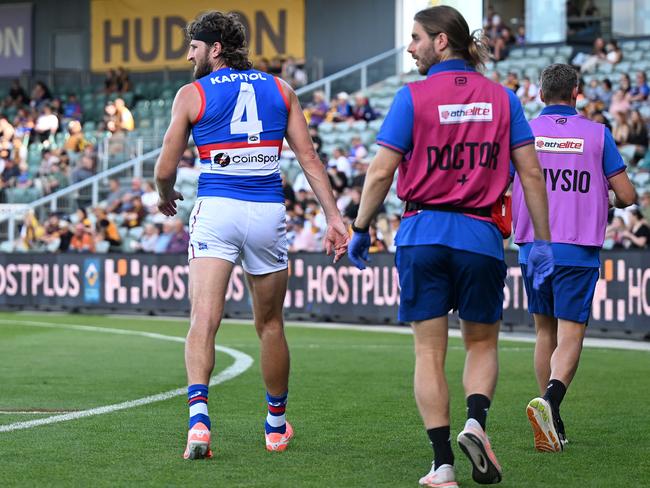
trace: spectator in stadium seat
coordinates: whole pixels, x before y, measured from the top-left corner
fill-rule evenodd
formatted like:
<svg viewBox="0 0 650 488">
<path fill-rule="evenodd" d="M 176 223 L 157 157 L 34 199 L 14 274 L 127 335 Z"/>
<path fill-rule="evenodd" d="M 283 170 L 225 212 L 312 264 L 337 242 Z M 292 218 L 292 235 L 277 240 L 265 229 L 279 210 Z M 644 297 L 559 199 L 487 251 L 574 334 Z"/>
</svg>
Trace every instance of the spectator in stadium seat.
<svg viewBox="0 0 650 488">
<path fill-rule="evenodd" d="M 506 79 L 503 84 L 505 86 L 511 90 L 515 93 L 519 90 L 520 86 L 518 78 L 517 73 L 513 72 L 508 72 L 506 78 Z"/>
<path fill-rule="evenodd" d="M 81 123 L 77 120 L 73 120 L 68 123 L 68 132 L 69 136 L 64 143 L 64 148 L 68 151 L 72 152 L 77 153 L 81 152 L 87 144 L 87 142 L 83 133 Z"/>
<path fill-rule="evenodd" d="M 551 249 L 557 264 L 547 282 L 539 289 L 534 287 L 528 271 L 531 249 L 534 244 L 533 228 L 522 192 L 520 180 L 516 177 L 513 184 L 513 206 L 514 242 L 520 246 L 519 257 L 523 279 L 528 298 L 528 310 L 533 314 L 536 328 L 535 373 L 540 395 L 529 402 L 527 412 L 534 434 L 534 441 L 536 450 L 556 452 L 563 451 L 567 436 L 560 414 L 560 405 L 576 373 L 600 269 L 599 251 L 605 242 L 608 211 L 608 185 L 616 195 L 612 206 L 623 209 L 635 201 L 636 194 L 625 170 L 626 166 L 615 145 L 613 136 L 601 125 L 580 117 L 575 109 L 578 92 L 577 73 L 573 67 L 565 64 L 552 64 L 543 70 L 540 83 L 541 97 L 546 106 L 539 116 L 530 123 L 535 136 L 581 139 L 590 150 L 569 155 L 538 147 L 538 156 L 544 172 L 560 174 L 586 172 L 592 184 L 584 182 L 582 187 L 563 191 L 553 191 L 552 177 L 547 180 L 552 239 Z"/>
<path fill-rule="evenodd" d="M 130 206 L 127 210 L 123 211 L 123 215 L 124 219 L 122 225 L 123 227 L 130 228 L 140 227 L 142 224 L 146 215 L 146 210 L 143 205 L 141 197 L 137 196 L 130 196 Z"/>
<path fill-rule="evenodd" d="M 361 140 L 360 136 L 353 136 L 350 142 L 350 148 L 348 158 L 351 164 L 360 162 L 365 161 L 368 156 L 368 150 Z"/>
<path fill-rule="evenodd" d="M 78 164 L 71 172 L 71 177 L 70 179 L 72 184 L 79 182 L 88 178 L 94 175 L 95 171 L 95 164 L 93 158 L 89 156 L 84 154 L 80 159 Z"/>
<path fill-rule="evenodd" d="M 93 253 L 95 250 L 94 236 L 87 226 L 82 223 L 76 224 L 74 233 L 70 241 L 69 250 L 70 252 L 85 253 Z"/>
<path fill-rule="evenodd" d="M 376 225 L 372 224 L 369 228 L 370 243 L 369 252 L 370 253 L 385 252 L 387 249 L 386 243 L 385 243 L 381 234 L 378 230 Z"/>
<path fill-rule="evenodd" d="M 53 112 L 51 106 L 46 104 L 43 107 L 41 112 L 36 121 L 33 132 L 34 138 L 37 142 L 43 142 L 47 140 L 57 132 L 59 125 L 59 119 Z"/>
<path fill-rule="evenodd" d="M 145 180 L 143 184 L 143 192 L 141 197 L 143 206 L 144 206 L 148 214 L 157 213 L 157 203 L 158 195 L 153 183 L 151 180 Z"/>
<path fill-rule="evenodd" d="M 74 222 L 83 224 L 89 231 L 92 231 L 92 223 L 88 216 L 88 211 L 83 207 L 78 207 L 74 214 L 75 217 Z"/>
<path fill-rule="evenodd" d="M 1 175 L 2 183 L 4 188 L 10 187 L 14 187 L 16 180 L 20 173 L 18 165 L 13 158 L 9 157 L 9 150 L 4 150 L 3 154 L 8 157 L 3 161 L 5 161 L 4 168 Z"/>
<path fill-rule="evenodd" d="M 316 127 L 326 119 L 330 106 L 325 97 L 325 92 L 318 90 L 313 93 L 313 99 L 312 103 L 308 105 L 305 111 L 309 125 L 313 127 Z"/>
<path fill-rule="evenodd" d="M 347 92 L 341 92 L 337 94 L 336 99 L 332 101 L 331 109 L 328 114 L 328 119 L 334 122 L 341 122 L 348 121 L 352 119 L 352 108 L 349 102 L 349 96 Z"/>
<path fill-rule="evenodd" d="M 606 61 L 610 64 L 615 65 L 622 61 L 623 57 L 622 51 L 618 45 L 616 40 L 612 40 L 607 43 L 605 50 L 606 50 Z"/>
<path fill-rule="evenodd" d="M 613 93 L 609 107 L 609 113 L 616 118 L 616 114 L 619 113 L 627 114 L 631 108 L 628 98 L 625 91 L 620 88 Z"/>
<path fill-rule="evenodd" d="M 82 116 L 82 111 L 81 106 L 77 98 L 76 94 L 72 93 L 68 95 L 67 101 L 63 104 L 62 111 L 62 121 L 64 124 L 73 121 L 77 121 L 81 120 Z"/>
<path fill-rule="evenodd" d="M 4 114 L 0 114 L 0 144 L 2 144 L 12 140 L 16 132 L 14 126 L 10 123 L 8 119 Z"/>
<path fill-rule="evenodd" d="M 626 230 L 621 233 L 624 240 L 624 247 L 631 249 L 647 249 L 650 242 L 650 227 L 645 219 L 643 214 L 638 207 L 634 207 L 627 210 L 628 225 Z"/>
<path fill-rule="evenodd" d="M 162 228 L 154 247 L 154 252 L 157 254 L 162 254 L 166 253 L 174 231 L 173 226 L 171 219 L 166 219 L 161 222 Z"/>
<path fill-rule="evenodd" d="M 15 119 L 14 117 L 13 125 L 15 129 L 15 136 L 21 139 L 26 136 L 30 136 L 35 124 L 34 118 L 28 110 L 24 108 L 20 108 L 17 113 Z"/>
<path fill-rule="evenodd" d="M 73 234 L 70 229 L 70 222 L 65 220 L 61 220 L 60 225 L 60 230 L 58 235 L 60 240 L 59 246 L 58 248 L 59 252 L 68 252 Z"/>
<path fill-rule="evenodd" d="M 629 100 L 634 108 L 638 108 L 642 103 L 647 100 L 650 93 L 650 87 L 647 82 L 646 75 L 644 71 L 638 71 L 635 76 L 636 84 L 631 88 L 629 96 Z"/>
<path fill-rule="evenodd" d="M 133 131 L 135 127 L 134 119 L 131 112 L 126 105 L 122 98 L 117 98 L 115 101 L 115 115 L 119 128 L 128 132 Z"/>
<path fill-rule="evenodd" d="M 606 227 L 605 238 L 605 242 L 602 248 L 609 249 L 624 249 L 624 238 L 623 233 L 627 231 L 624 219 L 620 216 L 614 216 L 611 223 Z"/>
<path fill-rule="evenodd" d="M 69 180 L 65 172 L 62 168 L 62 165 L 58 162 L 56 162 L 51 165 L 49 174 L 42 176 L 41 180 L 43 183 L 43 189 L 45 194 L 49 194 L 57 191 L 69 185 Z"/>
<path fill-rule="evenodd" d="M 631 85 L 631 81 L 630 76 L 626 73 L 622 73 L 619 79 L 619 88 L 627 97 L 632 87 Z"/>
<path fill-rule="evenodd" d="M 643 118 L 638 110 L 632 110 L 628 126 L 629 126 L 629 132 L 626 143 L 634 146 L 634 155 L 631 163 L 634 165 L 645 156 L 648 149 L 649 142 L 648 137 L 648 128 Z"/>
<path fill-rule="evenodd" d="M 524 25 L 520 25 L 517 29 L 517 33 L 515 37 L 515 44 L 518 46 L 523 46 L 526 44 L 525 27 Z"/>
<path fill-rule="evenodd" d="M 614 120 L 615 120 L 612 133 L 614 139 L 617 145 L 620 146 L 627 144 L 630 133 L 630 126 L 627 120 L 627 111 L 619 110 L 614 112 Z"/>
<path fill-rule="evenodd" d="M 153 253 L 155 250 L 157 242 L 160 232 L 158 228 L 154 223 L 148 223 L 144 225 L 143 232 L 139 240 L 133 243 L 133 250 L 148 253 Z"/>
<path fill-rule="evenodd" d="M 329 160 L 327 164 L 328 167 L 336 167 L 337 171 L 345 174 L 348 179 L 352 177 L 352 166 L 349 160 L 345 155 L 342 147 L 335 147 Z"/>
<path fill-rule="evenodd" d="M 14 79 L 11 84 L 8 97 L 11 103 L 16 107 L 20 107 L 29 103 L 29 98 L 25 90 L 22 86 L 19 79 Z"/>
<path fill-rule="evenodd" d="M 110 178 L 109 181 L 109 193 L 106 199 L 108 213 L 119 213 L 121 209 L 122 204 L 122 200 L 124 196 L 127 191 L 121 187 L 120 182 L 118 178 Z"/>
<path fill-rule="evenodd" d="M 646 190 L 640 197 L 639 202 L 639 207 L 643 215 L 644 220 L 650 222 L 650 190 Z"/>
<path fill-rule="evenodd" d="M 524 104 L 538 100 L 538 95 L 539 91 L 537 85 L 531 82 L 530 78 L 526 76 L 523 79 L 522 84 L 519 88 L 516 93 L 522 104 Z"/>
<path fill-rule="evenodd" d="M 107 70 L 104 80 L 104 93 L 108 95 L 109 94 L 114 93 L 118 91 L 118 85 L 117 76 L 115 70 L 111 68 Z"/>
<path fill-rule="evenodd" d="M 48 105 L 52 98 L 51 92 L 45 83 L 41 81 L 37 81 L 31 93 L 30 106 L 34 111 L 39 112 L 42 110 L 45 105 Z"/>
<path fill-rule="evenodd" d="M 15 187 L 20 189 L 24 189 L 32 187 L 35 184 L 30 173 L 29 167 L 26 162 L 21 162 L 18 167 L 19 169 L 19 173 L 16 179 Z"/>
<path fill-rule="evenodd" d="M 471 35 L 466 21 L 456 9 L 442 5 L 422 10 L 416 14 L 408 51 L 416 61 L 419 73 L 428 78 L 408 85 L 398 91 L 377 138 L 380 147 L 369 167 L 348 253 L 351 263 L 364 270 L 370 242 L 369 228 L 373 217 L 388 193 L 398 172 L 398 197 L 408 203 L 399 236 L 396 260 L 400 283 L 399 320 L 411 322 L 415 341 L 415 392 L 416 402 L 434 451 L 434 461 L 430 471 L 420 481 L 420 486 L 456 486 L 449 414 L 449 397 L 445 371 L 448 331 L 448 312 L 458 308 L 467 353 L 463 378 L 467 407 L 467 422 L 457 439 L 473 466 L 473 479 L 483 485 L 501 481 L 501 470 L 485 433 L 487 416 L 496 384 L 498 371 L 498 336 L 503 307 L 503 287 L 506 274 L 502 233 L 494 222 L 490 208 L 500 209 L 501 198 L 509 183 L 509 164 L 512 157 L 525 187 L 537 231 L 533 263 L 537 283 L 542 282 L 553 269 L 545 182 L 535 152 L 534 139 L 515 93 L 491 82 L 479 73 L 489 58 L 485 39 Z M 496 156 L 491 170 L 456 166 L 443 171 L 427 171 L 426 165 L 404 163 L 405 154 L 411 154 L 410 161 L 426 161 L 431 146 L 456 148 L 451 152 L 464 151 L 468 140 L 510 148 Z M 443 105 L 472 103 L 480 91 L 482 101 L 491 104 L 496 117 L 476 123 L 464 113 L 444 113 Z M 462 70 L 464 79 L 461 87 L 455 81 Z M 446 117 L 451 124 L 439 123 Z"/>
<path fill-rule="evenodd" d="M 602 37 L 598 37 L 594 41 L 591 55 L 586 56 L 582 53 L 580 53 L 574 58 L 573 63 L 579 65 L 581 73 L 588 73 L 596 70 L 599 64 L 607 62 L 607 54 L 605 50 L 605 42 Z"/>
<path fill-rule="evenodd" d="M 116 88 L 118 92 L 123 93 L 132 91 L 132 83 L 130 79 L 129 75 L 126 69 L 122 67 L 118 67 L 115 74 Z"/>
<path fill-rule="evenodd" d="M 166 249 L 166 253 L 177 254 L 187 253 L 190 239 L 189 234 L 185 229 L 183 222 L 180 218 L 174 218 L 172 221 L 172 234 Z"/>
<path fill-rule="evenodd" d="M 297 218 L 293 220 L 293 229 L 295 236 L 289 249 L 290 252 L 306 251 L 307 252 L 314 252 L 318 250 L 315 236 L 310 227 L 306 227 L 304 218 Z"/>
<path fill-rule="evenodd" d="M 600 83 L 599 88 L 598 97 L 603 103 L 604 109 L 607 110 L 609 109 L 613 96 L 612 85 L 611 81 L 607 78 L 606 78 Z"/>
<path fill-rule="evenodd" d="M 293 56 L 288 56 L 286 60 L 282 64 L 281 73 L 281 77 L 291 85 L 295 89 L 299 88 L 307 84 L 307 77 L 306 73 L 302 67 Z"/>
<path fill-rule="evenodd" d="M 352 113 L 354 120 L 364 120 L 368 122 L 376 119 L 377 115 L 370 105 L 370 103 L 367 97 L 361 94 L 357 94 L 355 97 L 355 104 Z"/>
<path fill-rule="evenodd" d="M 20 238 L 18 244 L 19 249 L 26 251 L 38 249 L 42 238 L 45 234 L 45 230 L 38 220 L 32 209 L 29 209 L 25 214 L 23 220 L 23 224 L 20 231 Z"/>
<path fill-rule="evenodd" d="M 48 251 L 53 252 L 58 251 L 60 246 L 60 234 L 61 228 L 60 226 L 61 222 L 58 214 L 52 213 L 48 218 L 44 225 L 44 233 L 40 240 L 45 244 Z"/>
<path fill-rule="evenodd" d="M 119 252 L 121 249 L 122 239 L 117 226 L 109 216 L 104 208 L 98 206 L 93 210 L 96 218 L 95 229 L 95 242 L 96 244 L 100 242 L 105 241 L 109 243 L 109 252 Z"/>
</svg>

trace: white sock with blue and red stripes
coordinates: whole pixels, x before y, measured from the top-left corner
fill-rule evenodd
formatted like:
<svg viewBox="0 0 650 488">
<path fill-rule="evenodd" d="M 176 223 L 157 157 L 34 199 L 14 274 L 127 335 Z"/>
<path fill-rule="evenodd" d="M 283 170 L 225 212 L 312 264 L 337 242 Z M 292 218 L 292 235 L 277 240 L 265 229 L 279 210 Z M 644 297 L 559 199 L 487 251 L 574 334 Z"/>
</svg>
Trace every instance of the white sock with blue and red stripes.
<svg viewBox="0 0 650 488">
<path fill-rule="evenodd" d="M 189 386 L 188 387 L 188 402 L 190 414 L 189 423 L 190 430 L 196 423 L 202 422 L 209 430 L 211 427 L 210 419 L 208 415 L 208 386 L 201 384 L 194 384 Z"/>
<path fill-rule="evenodd" d="M 268 412 L 265 424 L 265 428 L 266 434 L 275 433 L 279 433 L 284 434 L 286 431 L 286 418 L 285 414 L 288 392 L 281 396 L 275 397 L 266 392 L 266 397 L 268 404 Z"/>
</svg>

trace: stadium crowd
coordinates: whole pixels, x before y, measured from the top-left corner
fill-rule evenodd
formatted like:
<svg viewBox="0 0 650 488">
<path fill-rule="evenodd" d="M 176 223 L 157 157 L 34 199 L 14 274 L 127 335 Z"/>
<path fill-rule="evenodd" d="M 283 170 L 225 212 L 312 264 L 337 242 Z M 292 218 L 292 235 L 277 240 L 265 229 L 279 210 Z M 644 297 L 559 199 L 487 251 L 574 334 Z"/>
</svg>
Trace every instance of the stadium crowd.
<svg viewBox="0 0 650 488">
<path fill-rule="evenodd" d="M 104 134 L 116 142 L 135 129 L 137 119 L 133 114 L 133 86 L 125 70 L 107 71 L 101 92 L 107 98 L 102 110 L 89 115 L 75 93 L 70 93 L 65 101 L 53 96 L 45 83 L 37 82 L 29 95 L 16 79 L 0 107 L 0 202 L 7 202 L 7 192 L 32 195 L 32 200 L 88 178 L 97 172 L 97 134 Z M 55 213 L 41 223 L 33 213 L 26 214 L 17 242 L 11 248 L 23 251 L 81 252 L 186 252 L 189 237 L 181 219 L 166 220 L 156 209 L 157 196 L 152 181 L 129 179 L 126 189 L 118 178 L 110 180 L 108 198 L 96 208 L 81 208 L 71 215 Z M 373 107 L 367 94 L 339 92 L 331 101 L 326 99 L 324 92 L 316 91 L 304 110 L 316 149 L 325 165 L 341 211 L 349 224 L 355 219 L 365 175 L 372 156 L 371 140 L 352 132 L 345 143 L 323 145 L 324 125 L 347 128 L 381 121 L 383 113 Z M 587 85 L 581 83 L 577 109 L 585 116 L 605 124 L 611 129 L 620 151 L 636 174 L 637 181 L 650 183 L 650 153 L 648 149 L 648 117 L 650 113 L 650 91 L 644 71 L 637 71 L 633 83 L 625 72 L 615 83 L 607 79 L 592 78 Z M 325 220 L 316 199 L 289 148 L 284 147 L 281 160 L 294 162 L 283 168 L 288 237 L 291 251 L 316 251 L 321 249 Z M 640 192 L 638 206 L 627 210 L 613 210 L 604 248 L 647 248 L 650 241 L 650 190 Z M 394 251 L 394 237 L 400 221 L 401 208 L 392 190 L 391 200 L 371 225 L 372 251 Z M 261 60 L 258 67 L 284 76 L 295 88 L 307 82 L 302 66 L 292 58 L 283 61 L 278 58 L 271 61 Z M 501 83 L 516 93 L 523 104 L 542 104 L 536 82 L 513 71 Z M 193 185 L 199 176 L 196 148 L 189 148 L 181 160 L 181 178 Z M 486 27 L 494 53 L 498 52 L 498 36 L 507 37 L 497 14 L 492 14 Z M 524 31 L 519 29 L 516 44 L 525 43 Z M 499 83 L 498 71 L 490 76 Z M 592 63 L 590 57 L 576 60 Z"/>
</svg>

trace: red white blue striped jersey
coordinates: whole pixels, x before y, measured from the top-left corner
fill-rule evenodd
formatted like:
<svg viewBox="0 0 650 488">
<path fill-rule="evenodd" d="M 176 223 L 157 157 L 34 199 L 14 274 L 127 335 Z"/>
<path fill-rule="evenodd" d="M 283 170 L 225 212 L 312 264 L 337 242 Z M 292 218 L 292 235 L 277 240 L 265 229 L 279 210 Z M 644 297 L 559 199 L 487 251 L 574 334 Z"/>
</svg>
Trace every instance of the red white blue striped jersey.
<svg viewBox="0 0 650 488">
<path fill-rule="evenodd" d="M 194 82 L 201 95 L 201 109 L 193 124 L 192 135 L 199 152 L 201 167 L 198 188 L 198 197 L 217 196 L 249 201 L 270 202 L 284 202 L 279 164 L 281 149 L 287 126 L 290 103 L 282 90 L 279 80 L 271 75 L 255 70 L 240 71 L 229 68 L 222 68 Z"/>
</svg>

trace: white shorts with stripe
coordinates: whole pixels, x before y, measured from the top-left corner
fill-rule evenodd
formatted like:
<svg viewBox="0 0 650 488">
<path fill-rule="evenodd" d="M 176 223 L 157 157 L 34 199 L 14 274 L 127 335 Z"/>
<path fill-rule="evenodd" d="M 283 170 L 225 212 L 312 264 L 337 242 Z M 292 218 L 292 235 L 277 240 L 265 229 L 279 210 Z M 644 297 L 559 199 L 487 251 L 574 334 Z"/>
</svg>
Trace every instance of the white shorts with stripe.
<svg viewBox="0 0 650 488">
<path fill-rule="evenodd" d="M 220 197 L 199 197 L 196 202 L 189 219 L 190 243 L 188 250 L 189 260 L 202 257 L 217 257 L 234 263 L 240 255 L 244 270 L 253 275 L 260 275 L 286 269 L 288 265 L 286 230 L 286 211 L 283 203 L 259 202 L 246 201 Z"/>
</svg>

